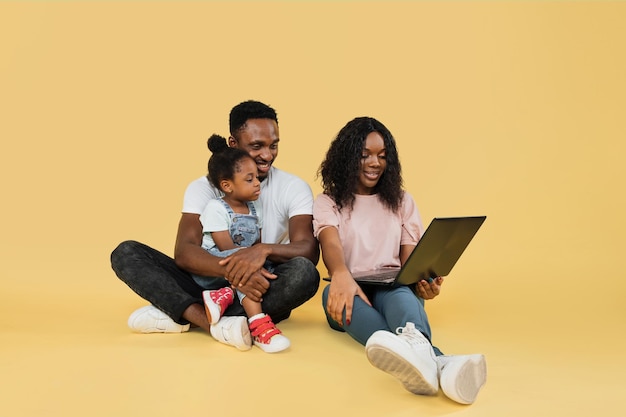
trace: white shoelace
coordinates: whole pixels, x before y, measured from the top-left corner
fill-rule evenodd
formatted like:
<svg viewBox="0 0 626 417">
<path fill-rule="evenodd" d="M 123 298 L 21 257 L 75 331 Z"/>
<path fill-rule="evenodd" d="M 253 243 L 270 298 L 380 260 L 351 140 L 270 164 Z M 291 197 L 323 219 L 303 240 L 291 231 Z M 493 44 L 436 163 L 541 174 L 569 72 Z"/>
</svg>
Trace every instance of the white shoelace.
<svg viewBox="0 0 626 417">
<path fill-rule="evenodd" d="M 395 330 L 398 336 L 407 341 L 411 346 L 418 347 L 429 346 L 430 344 L 424 335 L 416 329 L 415 325 L 411 322 L 407 322 L 405 327 L 399 327 Z"/>
</svg>

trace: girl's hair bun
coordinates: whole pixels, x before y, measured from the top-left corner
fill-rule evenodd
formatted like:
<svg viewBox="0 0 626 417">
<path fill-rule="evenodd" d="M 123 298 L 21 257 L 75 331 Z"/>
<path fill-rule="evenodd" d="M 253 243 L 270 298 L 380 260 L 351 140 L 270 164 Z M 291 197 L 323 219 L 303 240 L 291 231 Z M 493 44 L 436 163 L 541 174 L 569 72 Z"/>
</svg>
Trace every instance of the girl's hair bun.
<svg viewBox="0 0 626 417">
<path fill-rule="evenodd" d="M 227 142 L 225 138 L 217 134 L 212 134 L 207 141 L 207 145 L 209 149 L 212 153 L 219 153 L 229 148 Z"/>
</svg>

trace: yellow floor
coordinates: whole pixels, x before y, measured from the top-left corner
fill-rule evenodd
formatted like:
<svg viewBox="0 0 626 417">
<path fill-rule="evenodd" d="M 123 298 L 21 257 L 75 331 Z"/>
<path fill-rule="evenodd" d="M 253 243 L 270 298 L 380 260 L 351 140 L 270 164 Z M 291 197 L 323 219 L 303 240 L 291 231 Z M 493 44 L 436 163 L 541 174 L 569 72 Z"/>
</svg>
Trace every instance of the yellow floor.
<svg viewBox="0 0 626 417">
<path fill-rule="evenodd" d="M 294 312 L 293 317 L 279 326 L 292 341 L 292 347 L 287 351 L 272 356 L 255 348 L 245 353 L 223 345 L 197 329 L 185 334 L 132 334 L 125 325 L 128 314 L 144 304 L 117 280 L 111 271 L 104 269 L 85 277 L 91 281 L 101 281 L 102 294 L 67 293 L 44 286 L 45 292 L 3 292 L 1 297 L 0 368 L 1 415 L 13 417 L 54 416 L 165 416 L 190 414 L 211 415 L 255 415 L 259 416 L 322 415 L 405 416 L 459 414 L 480 416 L 526 416 L 530 415 L 563 416 L 622 416 L 624 411 L 622 396 L 626 387 L 623 376 L 626 367 L 625 346 L 620 320 L 592 324 L 593 320 L 560 325 L 550 318 L 534 314 L 527 321 L 517 309 L 503 305 L 490 311 L 482 309 L 480 300 L 469 301 L 455 308 L 443 296 L 429 305 L 435 341 L 447 353 L 485 353 L 488 363 L 488 383 L 472 406 L 458 405 L 439 394 L 435 397 L 421 397 L 408 393 L 391 377 L 370 366 L 360 345 L 327 327 L 321 313 L 319 295 Z M 455 284 L 450 277 L 447 285 L 454 298 Z M 609 332 L 619 332 L 619 337 L 611 337 Z"/>
</svg>

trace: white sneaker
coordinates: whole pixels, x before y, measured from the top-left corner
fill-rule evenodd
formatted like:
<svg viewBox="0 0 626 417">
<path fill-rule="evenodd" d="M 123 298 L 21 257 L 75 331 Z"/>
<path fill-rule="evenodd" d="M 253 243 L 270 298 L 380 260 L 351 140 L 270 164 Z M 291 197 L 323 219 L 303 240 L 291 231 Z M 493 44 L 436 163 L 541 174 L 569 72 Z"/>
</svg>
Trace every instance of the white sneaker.
<svg viewBox="0 0 626 417">
<path fill-rule="evenodd" d="M 480 354 L 475 354 L 471 355 L 458 355 L 440 356 L 436 358 L 440 375 L 440 383 L 442 390 L 446 396 L 455 401 L 462 404 L 470 404 L 474 402 L 480 390 L 485 383 L 487 374 L 486 363 L 484 355 Z"/>
<path fill-rule="evenodd" d="M 268 353 L 275 353 L 285 350 L 290 347 L 290 340 L 286 337 L 281 332 L 272 321 L 270 316 L 262 313 L 249 319 L 249 323 L 251 334 L 253 337 L 253 343 L 265 352 Z"/>
<path fill-rule="evenodd" d="M 366 352 L 368 359 L 372 365 L 383 371 L 388 373 L 400 380 L 406 389 L 414 394 L 427 395 L 434 395 L 438 392 L 437 364 L 432 346 L 426 337 L 416 329 L 413 323 L 407 322 L 406 327 L 396 329 L 397 335 L 390 332 L 381 330 L 372 334 L 366 343 Z"/>
<path fill-rule="evenodd" d="M 248 325 L 247 318 L 243 316 L 226 316 L 219 319 L 219 321 L 215 324 L 211 325 L 210 332 L 214 339 L 222 343 L 233 346 L 242 351 L 248 350 L 251 348 L 252 344 L 250 332 Z"/>
<path fill-rule="evenodd" d="M 182 325 L 177 323 L 166 314 L 152 305 L 148 305 L 138 309 L 131 314 L 128 320 L 128 327 L 135 332 L 144 333 L 180 333 L 188 331 L 190 327 L 190 324 Z"/>
</svg>

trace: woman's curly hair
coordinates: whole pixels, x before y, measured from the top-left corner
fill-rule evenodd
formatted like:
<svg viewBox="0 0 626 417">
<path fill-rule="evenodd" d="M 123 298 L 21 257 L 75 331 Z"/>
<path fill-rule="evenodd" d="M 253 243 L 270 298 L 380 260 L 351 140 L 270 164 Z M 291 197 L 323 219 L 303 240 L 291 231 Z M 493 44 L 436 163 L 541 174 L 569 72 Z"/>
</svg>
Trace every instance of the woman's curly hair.
<svg viewBox="0 0 626 417">
<path fill-rule="evenodd" d="M 352 209 L 361 169 L 361 157 L 367 136 L 373 132 L 379 133 L 383 138 L 386 150 L 386 167 L 374 189 L 380 200 L 383 204 L 394 212 L 398 210 L 401 204 L 403 193 L 403 183 L 401 173 L 401 168 L 395 140 L 389 130 L 379 121 L 370 117 L 358 117 L 347 123 L 339 132 L 331 144 L 324 159 L 317 172 L 317 176 L 322 178 L 323 192 L 331 197 L 335 202 L 339 210 L 345 208 Z"/>
</svg>

